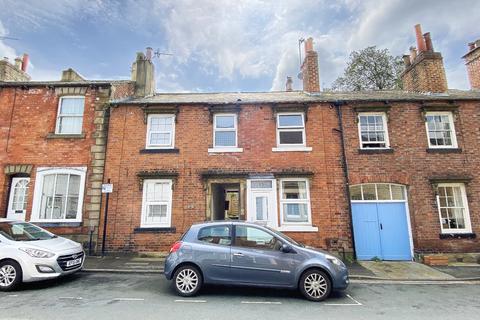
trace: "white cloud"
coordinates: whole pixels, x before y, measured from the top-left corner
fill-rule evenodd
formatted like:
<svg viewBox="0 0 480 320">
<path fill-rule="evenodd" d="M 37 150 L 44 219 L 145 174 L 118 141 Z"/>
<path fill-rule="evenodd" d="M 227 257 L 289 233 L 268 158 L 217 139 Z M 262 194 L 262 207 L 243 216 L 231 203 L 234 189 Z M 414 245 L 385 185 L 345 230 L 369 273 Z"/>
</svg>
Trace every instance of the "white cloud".
<svg viewBox="0 0 480 320">
<path fill-rule="evenodd" d="M 6 41 L 9 41 L 0 39 L 0 59 L 2 59 L 6 57 L 12 61 L 14 60 L 17 55 L 15 49 L 7 44 Z M 0 21 L 0 36 L 8 36 L 8 30 L 3 26 L 2 21 Z"/>
<path fill-rule="evenodd" d="M 292 1 L 284 0 L 205 0 L 195 2 L 187 0 L 162 0 L 126 1 L 101 0 L 89 1 L 87 6 L 83 0 L 32 1 L 0 0 L 0 7 L 10 7 L 9 21 L 25 31 L 50 25 L 75 34 L 71 17 L 78 16 L 83 19 L 127 26 L 134 31 L 161 35 L 166 41 L 163 49 L 175 54 L 172 58 L 162 59 L 158 82 L 163 90 L 169 89 L 183 91 L 185 86 L 178 82 L 189 77 L 188 72 L 214 77 L 227 82 L 239 79 L 247 80 L 271 77 L 271 90 L 283 90 L 287 74 L 293 77 L 295 88 L 300 89 L 300 82 L 296 77 L 299 65 L 298 56 L 298 38 L 313 36 L 319 56 L 321 87 L 329 86 L 334 79 L 341 74 L 350 52 L 374 45 L 384 48 L 389 48 L 392 54 L 399 55 L 407 52 L 409 46 L 414 45 L 413 24 L 422 23 L 425 31 L 432 31 L 434 47 L 444 55 L 450 87 L 466 88 L 466 74 L 456 46 L 479 36 L 477 29 L 480 1 L 474 0 L 451 1 L 443 0 L 384 0 L 343 0 L 339 1 L 313 0 Z M 0 53 L 15 56 L 15 50 L 0 41 Z M 50 71 L 37 71 L 42 76 L 49 76 Z M 208 88 L 210 84 L 205 83 L 204 88 Z"/>
</svg>

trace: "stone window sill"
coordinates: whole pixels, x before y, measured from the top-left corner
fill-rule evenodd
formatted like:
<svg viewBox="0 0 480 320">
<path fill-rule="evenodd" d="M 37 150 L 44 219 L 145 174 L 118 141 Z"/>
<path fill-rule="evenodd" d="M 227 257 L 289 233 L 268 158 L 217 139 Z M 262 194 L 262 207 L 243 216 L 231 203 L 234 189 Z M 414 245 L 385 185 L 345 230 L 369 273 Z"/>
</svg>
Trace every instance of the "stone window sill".
<svg viewBox="0 0 480 320">
<path fill-rule="evenodd" d="M 460 148 L 427 148 L 426 151 L 428 153 L 462 153 L 462 149 Z"/>
<path fill-rule="evenodd" d="M 174 227 L 139 227 L 134 229 L 134 233 L 176 233 L 176 228 Z"/>
<path fill-rule="evenodd" d="M 394 153 L 394 149 L 392 148 L 384 148 L 380 149 L 358 149 L 358 153 L 361 154 L 389 154 Z"/>
<path fill-rule="evenodd" d="M 210 148 L 208 149 L 208 153 L 239 153 L 243 152 L 243 148 L 231 147 L 229 148 Z"/>
<path fill-rule="evenodd" d="M 318 232 L 318 227 L 308 226 L 304 226 L 298 225 L 300 226 L 290 225 L 284 225 L 279 227 L 278 226 L 277 230 L 283 232 Z"/>
<path fill-rule="evenodd" d="M 29 221 L 40 227 L 50 228 L 61 227 L 79 227 L 81 226 L 81 222 L 49 222 L 33 221 Z"/>
<path fill-rule="evenodd" d="M 174 153 L 178 154 L 179 153 L 179 149 L 174 148 L 166 149 L 157 149 L 151 148 L 153 149 L 142 149 L 139 151 L 141 155 L 142 154 L 151 154 L 168 153 Z"/>
<path fill-rule="evenodd" d="M 474 233 L 441 233 L 439 236 L 440 239 L 474 239 L 476 238 L 476 234 Z"/>
<path fill-rule="evenodd" d="M 46 137 L 46 139 L 85 139 L 86 135 L 85 133 L 77 134 L 62 134 L 52 133 L 48 133 Z"/>
<path fill-rule="evenodd" d="M 312 147 L 302 147 L 304 146 L 298 147 L 287 147 L 279 146 L 281 147 L 276 147 L 272 148 L 272 152 L 308 152 L 312 151 Z"/>
</svg>

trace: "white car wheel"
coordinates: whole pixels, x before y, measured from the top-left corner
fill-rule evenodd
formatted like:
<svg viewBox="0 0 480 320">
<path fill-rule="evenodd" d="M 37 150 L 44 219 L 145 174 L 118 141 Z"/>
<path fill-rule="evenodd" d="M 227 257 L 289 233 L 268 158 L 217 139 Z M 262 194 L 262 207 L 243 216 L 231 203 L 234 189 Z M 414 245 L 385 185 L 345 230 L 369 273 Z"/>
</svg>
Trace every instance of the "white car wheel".
<svg viewBox="0 0 480 320">
<path fill-rule="evenodd" d="M 22 272 L 20 266 L 14 261 L 8 260 L 0 263 L 0 291 L 6 291 L 14 289 L 21 281 Z"/>
</svg>

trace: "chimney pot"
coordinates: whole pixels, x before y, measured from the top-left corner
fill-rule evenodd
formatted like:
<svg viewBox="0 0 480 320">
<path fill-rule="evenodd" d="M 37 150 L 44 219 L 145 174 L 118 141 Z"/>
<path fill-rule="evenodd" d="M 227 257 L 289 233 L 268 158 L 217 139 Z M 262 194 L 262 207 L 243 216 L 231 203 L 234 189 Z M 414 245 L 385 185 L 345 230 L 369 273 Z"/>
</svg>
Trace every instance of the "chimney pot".
<svg viewBox="0 0 480 320">
<path fill-rule="evenodd" d="M 147 47 L 146 50 L 146 60 L 151 61 L 152 59 L 153 48 L 149 47 Z"/>
<path fill-rule="evenodd" d="M 314 38 L 310 37 L 305 41 L 305 53 L 309 52 L 314 51 L 313 46 L 313 39 Z"/>
<path fill-rule="evenodd" d="M 293 81 L 291 76 L 287 76 L 286 85 L 286 91 L 293 91 L 292 84 L 293 86 Z"/>
<path fill-rule="evenodd" d="M 426 47 L 425 40 L 422 35 L 421 26 L 420 24 L 416 24 L 415 27 L 416 36 L 418 52 L 420 53 L 425 51 L 427 50 Z"/>
<path fill-rule="evenodd" d="M 430 32 L 428 32 L 423 35 L 426 47 L 426 50 L 430 52 L 433 52 L 433 46 L 431 37 Z"/>
<path fill-rule="evenodd" d="M 411 63 L 413 63 L 417 56 L 417 49 L 414 47 L 410 47 L 410 57 Z"/>
<path fill-rule="evenodd" d="M 19 70 L 21 70 L 22 64 L 22 58 L 18 57 L 14 59 L 15 63 L 15 67 Z"/>
<path fill-rule="evenodd" d="M 26 53 L 24 53 L 23 56 L 21 68 L 22 71 L 27 72 L 29 61 L 29 55 Z"/>
</svg>

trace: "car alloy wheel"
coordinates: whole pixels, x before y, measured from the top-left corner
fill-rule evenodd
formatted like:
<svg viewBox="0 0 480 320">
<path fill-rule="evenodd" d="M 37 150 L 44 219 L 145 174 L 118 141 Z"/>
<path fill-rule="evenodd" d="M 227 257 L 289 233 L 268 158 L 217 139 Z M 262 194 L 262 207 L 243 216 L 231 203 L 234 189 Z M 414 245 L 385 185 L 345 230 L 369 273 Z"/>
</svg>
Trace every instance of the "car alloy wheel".
<svg viewBox="0 0 480 320">
<path fill-rule="evenodd" d="M 195 295 L 199 290 L 201 286 L 202 282 L 202 277 L 199 271 L 195 267 L 191 266 L 186 266 L 178 269 L 175 273 L 174 278 L 175 284 L 175 288 L 178 294 L 182 296 L 186 296 L 186 297 Z"/>
<path fill-rule="evenodd" d="M 6 291 L 12 289 L 20 282 L 21 275 L 21 271 L 20 266 L 15 262 L 11 261 L 7 261 L 0 264 L 0 291 Z"/>
<path fill-rule="evenodd" d="M 314 301 L 321 301 L 327 298 L 331 291 L 331 282 L 329 278 L 323 271 L 317 270 L 311 270 L 303 274 L 301 278 L 301 291 L 304 296 L 308 299 Z"/>
</svg>

